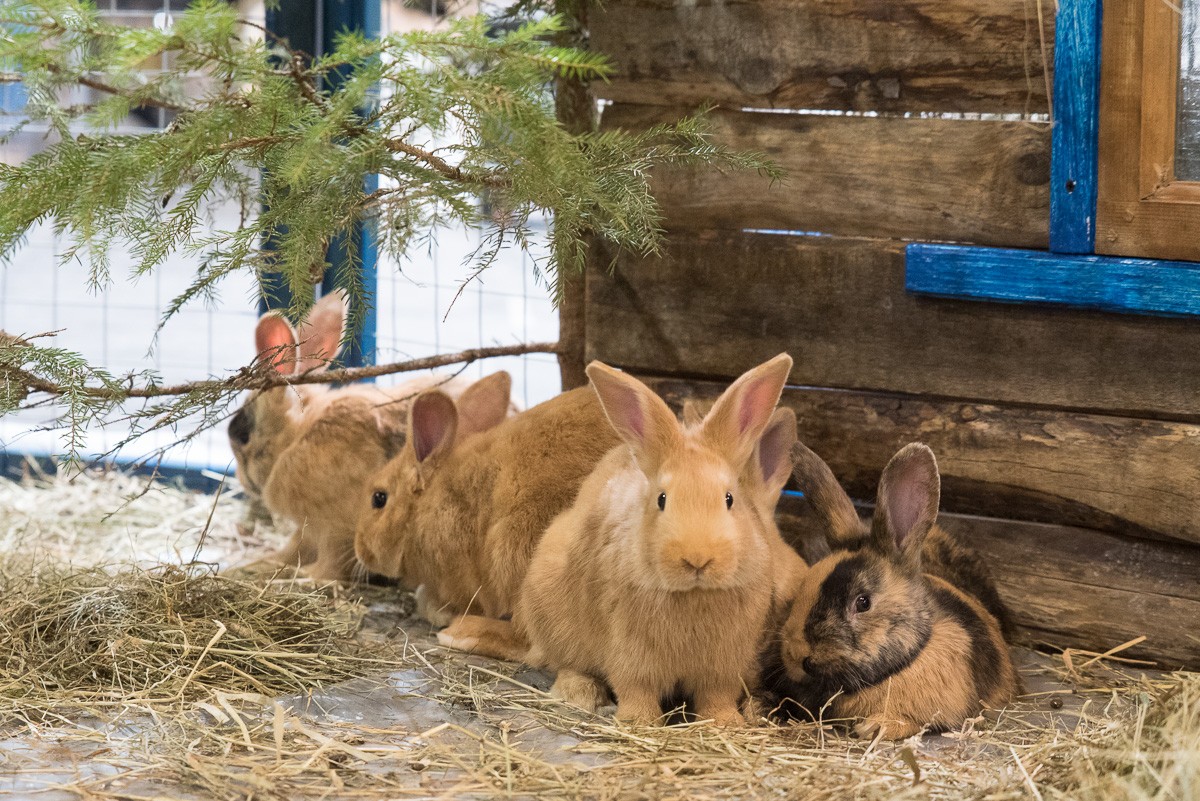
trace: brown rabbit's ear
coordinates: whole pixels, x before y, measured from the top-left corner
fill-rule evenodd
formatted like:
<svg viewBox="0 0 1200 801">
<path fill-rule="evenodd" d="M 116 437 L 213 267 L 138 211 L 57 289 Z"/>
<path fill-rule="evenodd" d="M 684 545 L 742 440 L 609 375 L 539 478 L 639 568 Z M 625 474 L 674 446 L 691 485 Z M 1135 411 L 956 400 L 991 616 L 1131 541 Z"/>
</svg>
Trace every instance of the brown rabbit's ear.
<svg viewBox="0 0 1200 801">
<path fill-rule="evenodd" d="M 297 372 L 320 371 L 328 369 L 330 362 L 337 356 L 344 338 L 348 309 L 348 298 L 344 290 L 338 289 L 318 299 L 298 327 L 299 349 Z"/>
<path fill-rule="evenodd" d="M 409 412 L 409 439 L 418 463 L 425 463 L 431 456 L 445 452 L 453 444 L 458 424 L 457 410 L 453 401 L 445 394 L 436 390 L 431 390 L 422 393 L 414 400 Z"/>
<path fill-rule="evenodd" d="M 475 382 L 462 393 L 457 402 L 459 423 L 458 436 L 485 431 L 494 427 L 505 420 L 509 411 L 511 400 L 511 375 L 505 371 L 499 371 Z"/>
<path fill-rule="evenodd" d="M 794 464 L 793 475 L 823 527 L 825 540 L 831 548 L 852 547 L 862 542 L 864 533 L 863 525 L 851 500 L 838 482 L 826 462 L 802 443 L 797 441 L 792 448 Z"/>
<path fill-rule="evenodd" d="M 940 498 L 940 478 L 934 454 L 928 447 L 920 443 L 912 443 L 898 451 L 885 468 L 880 481 L 871 535 L 874 545 L 885 553 L 897 555 L 903 562 L 914 569 L 919 569 L 921 549 L 925 538 L 936 522 Z"/>
<path fill-rule="evenodd" d="M 734 465 L 739 467 L 748 461 L 757 442 L 777 405 L 793 362 L 789 354 L 783 353 L 742 375 L 722 394 L 704 420 L 703 431 L 705 439 L 713 446 L 724 453 Z"/>
<path fill-rule="evenodd" d="M 586 371 L 607 417 L 617 434 L 633 448 L 640 464 L 647 473 L 653 472 L 671 450 L 677 447 L 680 441 L 680 428 L 677 420 L 663 400 L 639 381 L 598 361 L 592 361 Z"/>
<path fill-rule="evenodd" d="M 756 446 L 754 463 L 757 468 L 764 483 L 770 491 L 777 494 L 784 486 L 792 469 L 794 457 L 793 447 L 797 442 L 797 423 L 795 414 L 790 408 L 780 408 L 774 412 Z"/>
<path fill-rule="evenodd" d="M 255 331 L 255 341 L 258 360 L 269 361 L 277 372 L 286 375 L 292 374 L 295 370 L 297 334 L 287 319 L 279 311 L 270 311 L 259 318 Z"/>
</svg>

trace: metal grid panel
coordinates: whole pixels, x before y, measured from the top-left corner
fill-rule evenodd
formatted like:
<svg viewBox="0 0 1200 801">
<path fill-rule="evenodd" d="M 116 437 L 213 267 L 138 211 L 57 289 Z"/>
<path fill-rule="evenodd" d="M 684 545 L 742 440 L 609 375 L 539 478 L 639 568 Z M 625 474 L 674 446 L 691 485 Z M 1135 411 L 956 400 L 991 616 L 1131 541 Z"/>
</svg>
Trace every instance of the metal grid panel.
<svg viewBox="0 0 1200 801">
<path fill-rule="evenodd" d="M 218 302 L 210 307 L 193 306 L 173 318 L 155 338 L 154 329 L 170 299 L 185 287 L 194 273 L 194 262 L 178 253 L 147 278 L 130 281 L 133 263 L 119 251 L 113 253 L 113 285 L 96 293 L 89 289 L 86 265 L 59 262 L 64 246 L 47 225 L 32 231 L 26 244 L 7 267 L 0 267 L 0 328 L 16 335 L 59 330 L 57 345 L 81 352 L 91 363 L 117 374 L 147 370 L 159 372 L 166 383 L 223 374 L 251 361 L 257 292 L 251 275 L 231 276 L 223 285 Z M 379 362 L 494 344 L 556 339 L 558 321 L 545 288 L 534 279 L 531 257 L 516 250 L 507 251 L 452 303 L 462 280 L 469 275 L 468 258 L 480 242 L 478 230 L 443 230 L 427 250 L 414 251 L 405 265 L 382 259 L 379 268 Z M 514 399 L 529 406 L 559 392 L 559 369 L 553 355 L 529 355 L 471 365 L 467 374 L 478 376 L 503 368 L 514 374 Z M 54 411 L 48 407 L 0 419 L 0 452 L 48 454 L 61 451 L 60 433 L 43 430 L 53 423 Z M 221 427 L 184 446 L 168 450 L 165 464 L 188 469 L 231 470 L 232 458 Z M 184 0 L 109 0 L 100 4 L 106 13 L 128 24 L 154 24 L 154 15 L 183 8 Z M 398 1 L 384 3 L 383 31 L 436 25 L 435 16 L 423 18 Z M 0 148 L 0 159 L 13 164 L 46 145 L 45 133 L 31 129 Z M 138 459 L 175 440 L 175 434 L 164 432 L 141 439 L 120 454 L 122 459 Z M 91 433 L 90 449 L 101 453 L 126 436 L 127 428 L 115 422 Z M 165 115 L 156 111 L 156 119 L 132 115 L 122 129 L 149 130 L 167 124 Z M 212 226 L 229 227 L 237 209 L 217 206 L 208 210 Z M 253 3 L 243 3 L 243 12 L 254 16 Z"/>
</svg>

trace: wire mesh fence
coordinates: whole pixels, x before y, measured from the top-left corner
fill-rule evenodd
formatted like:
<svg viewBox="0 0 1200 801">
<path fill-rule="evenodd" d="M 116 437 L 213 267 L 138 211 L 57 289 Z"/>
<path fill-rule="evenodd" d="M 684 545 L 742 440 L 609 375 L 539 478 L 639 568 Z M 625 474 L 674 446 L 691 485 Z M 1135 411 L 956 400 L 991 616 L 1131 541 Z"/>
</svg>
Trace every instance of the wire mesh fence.
<svg viewBox="0 0 1200 801">
<path fill-rule="evenodd" d="M 151 370 L 166 384 L 226 374 L 252 361 L 259 291 L 253 274 L 235 274 L 226 279 L 211 302 L 191 304 L 157 329 L 171 300 L 186 288 L 196 271 L 195 257 L 177 252 L 151 274 L 134 276 L 135 261 L 127 251 L 113 250 L 110 283 L 93 286 L 86 263 L 70 256 L 67 244 L 50 226 L 38 226 L 8 263 L 0 266 L 0 329 L 19 336 L 56 332 L 56 345 L 81 353 L 92 364 L 119 376 Z M 464 286 L 482 231 L 460 228 L 442 229 L 424 245 L 413 249 L 403 264 L 382 255 L 378 264 L 376 361 L 384 362 L 496 344 L 555 340 L 558 322 L 546 288 L 536 280 L 532 255 L 515 248 L 502 251 L 490 268 Z M 174 430 L 156 431 L 121 449 L 115 456 L 121 461 L 138 461 L 161 453 L 161 465 L 189 470 L 232 471 L 232 458 L 222 425 L 183 443 L 187 421 Z M 24 455 L 47 456 L 63 451 L 63 435 L 53 406 L 46 403 L 0 419 L 0 462 Z M 475 376 L 506 368 L 514 377 L 514 400 L 531 406 L 560 390 L 558 367 L 552 355 L 532 355 L 472 364 L 465 374 Z M 53 142 L 50 131 L 32 125 L 21 128 L 23 100 L 19 84 L 7 84 L 0 98 L 0 129 L 11 133 L 0 146 L 0 161 L 18 163 Z M 98 4 L 105 15 L 124 25 L 169 25 L 171 12 L 185 8 L 186 0 L 107 0 Z M 382 4 L 382 33 L 436 25 L 447 10 L 435 3 L 427 10 L 400 1 Z M 130 435 L 129 427 L 118 415 L 89 431 L 87 453 L 104 454 Z M 151 132 L 169 124 L 169 111 L 136 109 L 116 130 L 125 133 Z M 241 208 L 235 203 L 213 202 L 206 210 L 206 222 L 212 229 L 236 227 Z M 244 16 L 261 18 L 262 3 L 242 2 Z M 88 103 L 87 88 L 77 96 L 62 98 L 63 103 Z"/>
</svg>

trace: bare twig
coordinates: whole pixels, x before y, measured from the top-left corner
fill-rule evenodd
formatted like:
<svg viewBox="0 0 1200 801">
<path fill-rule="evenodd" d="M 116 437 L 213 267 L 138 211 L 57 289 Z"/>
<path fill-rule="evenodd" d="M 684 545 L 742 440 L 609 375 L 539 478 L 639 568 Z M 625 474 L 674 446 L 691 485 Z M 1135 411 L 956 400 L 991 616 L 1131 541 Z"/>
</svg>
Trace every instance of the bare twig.
<svg viewBox="0 0 1200 801">
<path fill-rule="evenodd" d="M 504 175 L 497 173 L 469 173 L 464 171 L 459 167 L 453 166 L 433 153 L 410 144 L 400 139 L 393 139 L 384 140 L 384 146 L 390 151 L 407 155 L 423 162 L 440 174 L 449 179 L 460 182 L 484 185 L 499 188 L 508 186 L 509 181 Z"/>
<path fill-rule="evenodd" d="M 345 383 L 399 373 L 430 369 L 496 357 L 557 352 L 557 343 L 542 342 L 525 344 L 467 349 L 459 352 L 432 356 L 380 365 L 340 369 L 286 376 L 260 365 L 245 368 L 229 378 L 204 380 L 164 386 L 150 385 L 119 388 L 91 385 L 77 391 L 19 369 L 0 367 L 0 376 L 36 391 L 61 396 L 69 391 L 89 397 L 118 402 L 138 398 L 154 398 L 184 395 L 200 391 L 238 391 L 307 384 Z"/>
</svg>

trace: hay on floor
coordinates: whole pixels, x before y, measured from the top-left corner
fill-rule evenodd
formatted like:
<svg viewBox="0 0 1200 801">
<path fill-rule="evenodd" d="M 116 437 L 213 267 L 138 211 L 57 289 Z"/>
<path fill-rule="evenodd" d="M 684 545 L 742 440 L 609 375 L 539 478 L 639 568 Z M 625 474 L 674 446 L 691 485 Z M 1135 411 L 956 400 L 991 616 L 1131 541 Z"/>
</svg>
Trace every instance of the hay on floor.
<svg viewBox="0 0 1200 801">
<path fill-rule="evenodd" d="M 1000 713 L 969 722 L 960 732 L 897 743 L 857 741 L 835 724 L 762 725 L 723 731 L 706 725 L 639 729 L 566 707 L 549 696 L 547 675 L 439 649 L 426 626 L 406 618 L 412 600 L 396 591 L 353 588 L 367 600 L 352 607 L 307 582 L 225 578 L 194 566 L 139 570 L 54 567 L 42 550 L 42 584 L 29 573 L 4 573 L 0 594 L 0 627 L 7 625 L 0 702 L 10 721 L 0 729 L 0 789 L 37 798 L 358 799 L 423 798 L 778 799 L 1070 799 L 1170 801 L 1200 797 L 1200 674 L 1157 674 L 1079 651 L 1054 657 L 1022 653 L 1031 694 Z M 239 560 L 247 548 L 233 529 L 243 510 L 235 498 L 171 497 L 182 490 L 158 486 L 154 502 L 171 509 L 209 509 L 174 529 L 180 552 L 227 537 Z M 26 525 L 51 526 L 60 541 L 112 542 L 114 534 L 72 533 L 72 523 L 28 515 Z M 98 508 L 116 508 L 130 487 L 105 476 L 89 486 Z M 54 481 L 23 491 L 45 493 L 41 508 L 67 508 L 55 494 L 77 492 Z M 114 536 L 137 539 L 137 523 Z M 75 700 L 74 712 L 61 712 L 63 699 Z M 38 550 L 28 538 L 22 548 L 26 556 Z M 231 529 L 212 537 L 217 524 Z"/>
<path fill-rule="evenodd" d="M 206 699 L 216 691 L 273 694 L 295 692 L 352 677 L 379 665 L 358 654 L 353 639 L 360 616 L 351 604 L 334 601 L 326 594 L 277 582 L 260 585 L 216 574 L 208 565 L 179 566 L 76 569 L 44 564 L 8 561 L 0 565 L 0 722 L 7 716 L 103 706 L 160 706 Z"/>
</svg>

